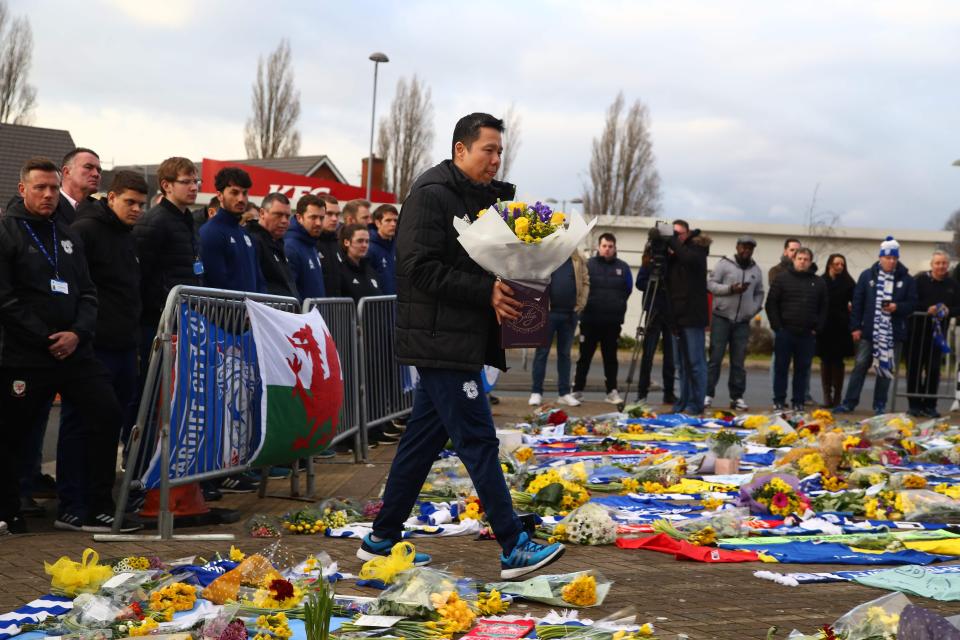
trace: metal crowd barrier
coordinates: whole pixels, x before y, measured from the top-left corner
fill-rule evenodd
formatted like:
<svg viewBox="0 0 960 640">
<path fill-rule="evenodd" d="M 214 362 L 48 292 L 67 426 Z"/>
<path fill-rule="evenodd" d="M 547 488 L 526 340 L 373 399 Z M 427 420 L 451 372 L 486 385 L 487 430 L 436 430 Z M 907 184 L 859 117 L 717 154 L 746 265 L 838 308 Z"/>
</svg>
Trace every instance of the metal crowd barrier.
<svg viewBox="0 0 960 640">
<path fill-rule="evenodd" d="M 916 311 L 907 320 L 908 336 L 903 348 L 902 363 L 897 364 L 892 390 L 891 411 L 897 411 L 898 398 L 926 400 L 954 400 L 956 395 L 957 358 L 956 353 L 957 343 L 956 326 L 952 324 L 947 326 L 943 332 L 944 339 L 951 348 L 951 353 L 944 355 L 934 341 L 932 330 L 933 318 L 924 311 Z M 900 380 L 902 372 L 905 380 Z"/>
<path fill-rule="evenodd" d="M 245 471 L 259 435 L 256 423 L 260 413 L 254 414 L 250 402 L 259 384 L 259 370 L 244 364 L 243 354 L 254 347 L 244 300 L 248 298 L 285 311 L 300 312 L 299 302 L 293 298 L 205 288 L 177 286 L 168 295 L 148 366 L 145 389 L 129 442 L 125 471 L 118 501 L 113 535 L 96 539 L 128 539 L 132 536 L 117 536 L 131 487 L 143 487 L 142 479 L 146 473 L 159 476 L 159 508 L 157 526 L 160 539 L 173 539 L 173 514 L 170 508 L 170 491 L 172 487 L 228 476 Z M 185 403 L 190 399 L 174 394 L 175 376 L 190 376 L 191 389 L 197 393 L 199 385 L 216 385 L 231 402 L 223 411 L 230 428 L 217 432 L 207 428 L 206 418 L 177 427 L 177 443 L 171 425 L 172 402 Z M 187 341 L 192 346 L 189 355 L 190 371 L 175 371 L 176 341 Z M 212 465 L 220 467 L 210 471 L 197 471 L 195 467 Z M 150 469 L 157 450 L 153 443 L 159 444 L 159 457 Z M 212 367 L 216 379 L 206 379 Z M 171 452 L 176 454 L 176 463 L 171 466 Z M 182 323 L 181 314 L 187 314 L 188 323 Z M 218 536 L 214 539 L 229 539 L 233 536 Z"/>
<path fill-rule="evenodd" d="M 358 360 L 361 364 L 360 391 L 361 432 L 363 440 L 363 457 L 366 458 L 368 448 L 367 433 L 370 428 L 410 414 L 413 403 L 413 384 L 409 368 L 398 365 L 395 358 L 394 339 L 396 316 L 396 295 L 361 298 L 357 307 L 359 342 L 360 347 Z"/>
<path fill-rule="evenodd" d="M 353 445 L 354 461 L 359 462 L 364 458 L 361 423 L 360 398 L 360 381 L 361 369 L 358 365 L 359 359 L 359 350 L 357 328 L 357 308 L 352 298 L 311 298 L 303 301 L 303 312 L 307 313 L 316 307 L 330 330 L 341 361 L 341 368 L 344 378 L 344 399 L 336 432 L 330 446 L 352 437 L 354 441 Z"/>
</svg>

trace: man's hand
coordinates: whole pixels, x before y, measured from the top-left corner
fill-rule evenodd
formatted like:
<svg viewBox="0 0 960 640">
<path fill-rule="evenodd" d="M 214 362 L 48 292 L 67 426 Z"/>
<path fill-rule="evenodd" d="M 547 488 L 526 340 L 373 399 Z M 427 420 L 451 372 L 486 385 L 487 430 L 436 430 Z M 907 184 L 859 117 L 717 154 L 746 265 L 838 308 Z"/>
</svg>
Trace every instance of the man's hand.
<svg viewBox="0 0 960 640">
<path fill-rule="evenodd" d="M 861 339 L 862 335 L 862 331 L 860 330 L 856 330 L 852 332 L 852 338 L 855 343 L 859 342 Z"/>
<path fill-rule="evenodd" d="M 76 333 L 69 331 L 64 331 L 53 334 L 47 337 L 54 342 L 47 348 L 51 355 L 56 359 L 61 361 L 73 354 L 77 347 L 79 342 L 79 338 Z"/>
<path fill-rule="evenodd" d="M 498 323 L 502 323 L 503 319 L 513 320 L 520 317 L 519 309 L 522 307 L 521 303 L 511 296 L 515 293 L 507 284 L 500 280 L 496 280 L 494 284 L 491 299 L 491 304 L 495 311 Z"/>
<path fill-rule="evenodd" d="M 928 315 L 932 315 L 930 316 L 936 315 L 937 311 L 937 305 L 931 305 L 928 309 L 927 311 Z"/>
<path fill-rule="evenodd" d="M 731 294 L 743 294 L 749 286 L 745 283 L 735 283 L 731 285 Z"/>
</svg>

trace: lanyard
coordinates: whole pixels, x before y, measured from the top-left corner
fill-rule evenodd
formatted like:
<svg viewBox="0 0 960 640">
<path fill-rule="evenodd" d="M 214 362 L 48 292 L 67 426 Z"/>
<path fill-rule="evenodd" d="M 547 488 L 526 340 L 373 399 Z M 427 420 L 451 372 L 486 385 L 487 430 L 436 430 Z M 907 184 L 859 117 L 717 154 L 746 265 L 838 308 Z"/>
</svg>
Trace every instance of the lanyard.
<svg viewBox="0 0 960 640">
<path fill-rule="evenodd" d="M 59 280 L 58 257 L 58 252 L 56 228 L 56 224 L 51 221 L 52 238 L 53 246 L 53 256 L 52 258 L 32 227 L 27 221 L 21 220 L 23 225 L 31 236 L 41 252 L 54 270 L 55 278 Z"/>
</svg>

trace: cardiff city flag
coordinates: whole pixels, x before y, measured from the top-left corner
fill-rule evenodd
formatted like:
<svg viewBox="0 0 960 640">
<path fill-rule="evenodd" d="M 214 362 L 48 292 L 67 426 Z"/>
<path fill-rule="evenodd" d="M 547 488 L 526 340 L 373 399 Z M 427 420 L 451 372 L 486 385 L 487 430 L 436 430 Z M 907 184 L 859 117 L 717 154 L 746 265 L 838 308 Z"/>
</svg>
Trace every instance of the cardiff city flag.
<svg viewBox="0 0 960 640">
<path fill-rule="evenodd" d="M 326 448 L 335 434 L 343 401 L 344 389 L 340 360 L 332 336 L 319 311 L 315 309 L 307 314 L 297 314 L 281 311 L 246 299 L 262 382 L 260 447 L 253 457 L 253 466 L 263 466 L 287 462 L 313 454 Z"/>
</svg>

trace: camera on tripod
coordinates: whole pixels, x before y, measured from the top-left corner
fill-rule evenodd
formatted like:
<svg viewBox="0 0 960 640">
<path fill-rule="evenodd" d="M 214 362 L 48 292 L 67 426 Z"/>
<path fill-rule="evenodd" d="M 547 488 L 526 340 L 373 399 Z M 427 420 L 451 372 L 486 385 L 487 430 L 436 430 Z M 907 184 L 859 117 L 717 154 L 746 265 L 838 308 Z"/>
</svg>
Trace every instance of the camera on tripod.
<svg viewBox="0 0 960 640">
<path fill-rule="evenodd" d="M 644 251 L 644 265 L 650 269 L 651 278 L 659 281 L 664 272 L 668 255 L 669 239 L 674 233 L 672 224 L 659 219 L 651 230 Z"/>
</svg>

